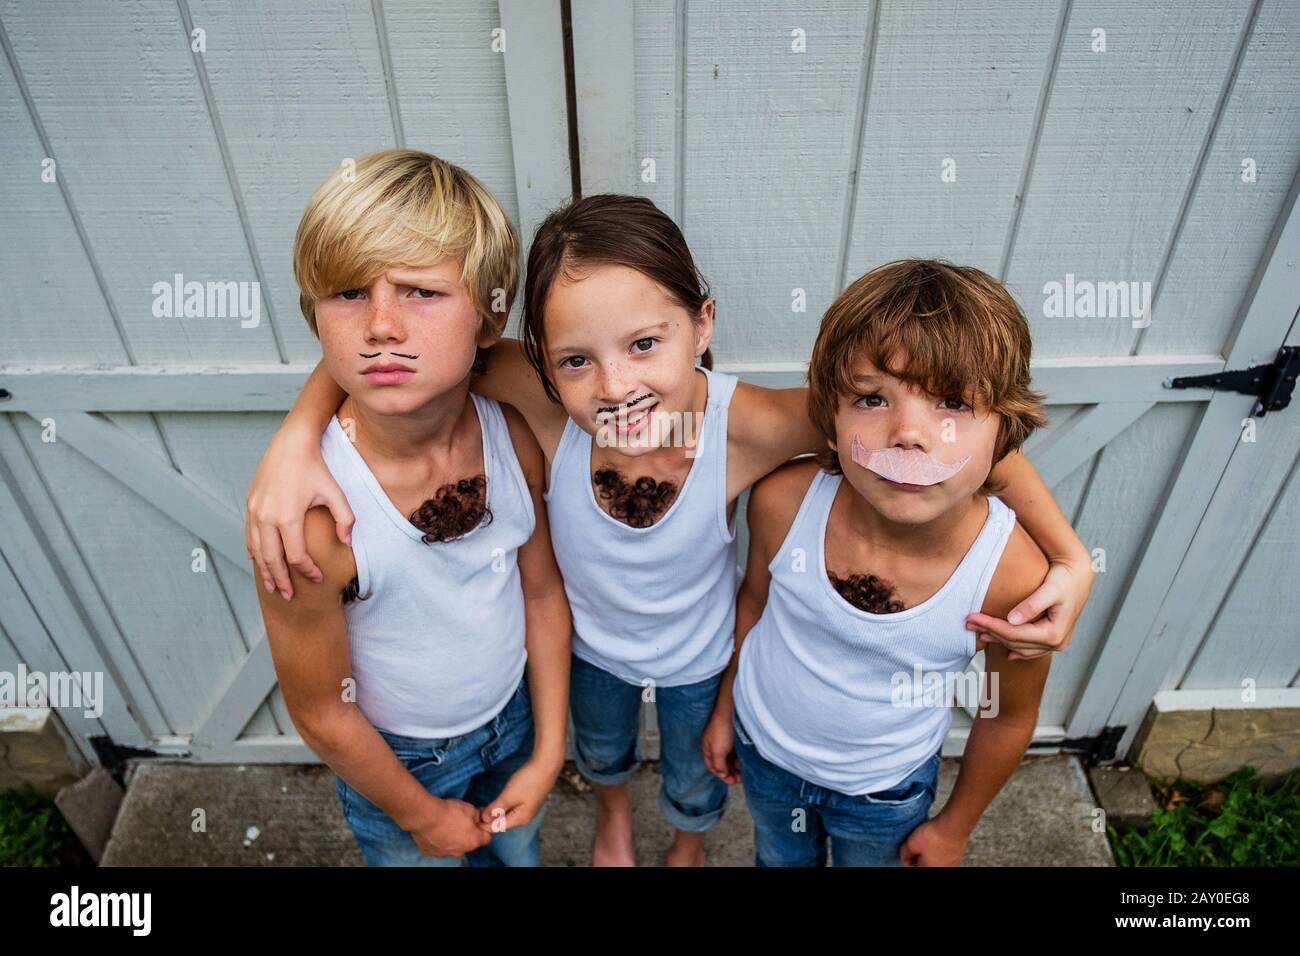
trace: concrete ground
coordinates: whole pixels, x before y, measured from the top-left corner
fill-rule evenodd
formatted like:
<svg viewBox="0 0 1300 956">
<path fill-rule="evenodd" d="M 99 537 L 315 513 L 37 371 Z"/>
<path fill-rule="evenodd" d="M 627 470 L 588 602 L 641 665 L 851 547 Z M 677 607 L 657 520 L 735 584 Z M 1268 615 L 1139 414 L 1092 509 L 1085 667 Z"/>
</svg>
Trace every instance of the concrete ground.
<svg viewBox="0 0 1300 956">
<path fill-rule="evenodd" d="M 324 766 L 282 765 L 209 766 L 148 760 L 133 767 L 125 798 L 101 865 L 109 866 L 344 866 L 365 864 L 340 811 L 332 772 Z M 1097 800 L 1076 757 L 1028 757 L 984 814 L 971 839 L 963 866 L 1114 866 L 1105 833 L 1095 830 Z M 595 817 L 595 796 L 569 764 L 552 794 L 541 833 L 544 866 L 582 866 L 588 864 Z M 639 861 L 644 865 L 659 865 L 672 834 L 657 810 L 659 775 L 656 764 L 648 763 L 632 780 Z M 729 810 L 705 841 L 711 866 L 753 866 L 752 828 L 741 786 L 734 786 Z M 943 760 L 939 793 L 931 812 L 937 813 L 949 796 L 958 771 L 958 760 Z"/>
</svg>

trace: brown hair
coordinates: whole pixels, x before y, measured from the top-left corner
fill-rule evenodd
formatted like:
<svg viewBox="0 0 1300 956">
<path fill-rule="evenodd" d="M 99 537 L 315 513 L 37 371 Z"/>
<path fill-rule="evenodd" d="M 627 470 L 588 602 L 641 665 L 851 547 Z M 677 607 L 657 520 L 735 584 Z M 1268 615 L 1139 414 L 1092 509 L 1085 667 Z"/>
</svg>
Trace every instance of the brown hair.
<svg viewBox="0 0 1300 956">
<path fill-rule="evenodd" d="M 973 405 L 973 399 L 1001 417 L 993 459 L 994 464 L 1021 446 L 1034 429 L 1047 424 L 1040 395 L 1030 389 L 1031 334 L 1024 313 L 1001 282 L 978 269 L 930 259 L 905 259 L 885 264 L 857 279 L 831 304 L 824 316 L 810 357 L 808 411 L 813 424 L 829 441 L 836 439 L 835 418 L 840 398 L 858 392 L 851 377 L 863 356 L 878 368 L 933 395 L 959 397 Z M 818 464 L 832 473 L 841 473 L 837 453 L 828 448 L 817 453 Z M 990 481 L 980 490 L 993 491 Z"/>
<path fill-rule="evenodd" d="M 547 370 L 543 308 L 552 286 L 561 274 L 573 279 L 575 267 L 591 264 L 621 265 L 637 270 L 660 285 L 674 301 L 696 319 L 710 294 L 709 286 L 697 268 L 682 233 L 674 221 L 646 198 L 617 194 L 599 194 L 579 199 L 551 213 L 536 230 L 527 261 L 521 334 L 525 354 L 541 378 L 547 395 L 557 403 L 561 400 Z M 705 368 L 713 369 L 711 351 L 706 348 L 701 360 Z"/>
</svg>

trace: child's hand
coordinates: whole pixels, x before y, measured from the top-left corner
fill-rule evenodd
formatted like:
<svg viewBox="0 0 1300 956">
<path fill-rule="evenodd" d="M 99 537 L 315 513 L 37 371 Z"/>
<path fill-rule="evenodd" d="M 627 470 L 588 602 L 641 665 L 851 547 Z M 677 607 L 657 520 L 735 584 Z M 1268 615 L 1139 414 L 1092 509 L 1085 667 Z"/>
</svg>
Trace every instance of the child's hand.
<svg viewBox="0 0 1300 956">
<path fill-rule="evenodd" d="M 478 812 L 476 821 L 479 830 L 490 838 L 493 834 L 524 825 L 531 821 L 540 810 L 558 775 L 559 770 L 530 759 L 513 774 L 495 800 Z"/>
<path fill-rule="evenodd" d="M 1075 624 L 1089 595 L 1094 575 L 1090 564 L 1073 562 L 1052 563 L 1044 580 L 1036 590 L 1010 612 L 1006 621 L 977 612 L 967 615 L 967 629 L 980 631 L 976 650 L 983 649 L 991 640 L 1001 643 L 1012 651 L 1007 657 L 1012 660 L 1036 658 L 1048 653 L 1063 651 L 1072 639 Z"/>
<path fill-rule="evenodd" d="M 418 829 L 409 831 L 420 851 L 426 855 L 438 857 L 459 857 L 490 842 L 490 834 L 486 834 L 476 825 L 478 812 L 472 805 L 456 799 L 442 799 L 440 809 L 433 822 Z"/>
<path fill-rule="evenodd" d="M 730 717 L 719 713 L 715 710 L 704 730 L 701 742 L 704 760 L 707 767 L 712 773 L 729 785 L 739 783 L 741 779 L 740 769 L 734 746 L 734 732 Z"/>
<path fill-rule="evenodd" d="M 355 519 L 342 491 L 325 464 L 319 448 L 319 436 L 314 445 L 305 444 L 294 436 L 277 432 L 258 466 L 246 498 L 246 549 L 267 591 L 278 590 L 286 600 L 292 597 L 292 586 L 286 561 L 315 582 L 322 580 L 321 572 L 306 550 L 303 527 L 306 512 L 316 506 L 327 506 L 335 520 L 340 542 L 350 545 L 350 533 Z"/>
<path fill-rule="evenodd" d="M 950 832 L 936 817 L 921 824 L 911 832 L 900 848 L 900 861 L 903 866 L 956 866 L 962 860 L 970 834 Z"/>
</svg>

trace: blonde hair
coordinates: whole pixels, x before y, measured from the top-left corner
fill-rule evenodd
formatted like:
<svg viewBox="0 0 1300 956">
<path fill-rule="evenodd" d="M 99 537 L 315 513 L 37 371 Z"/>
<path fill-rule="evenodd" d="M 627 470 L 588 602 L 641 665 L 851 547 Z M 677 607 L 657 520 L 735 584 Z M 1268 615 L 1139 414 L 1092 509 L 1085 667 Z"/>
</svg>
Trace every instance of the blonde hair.
<svg viewBox="0 0 1300 956">
<path fill-rule="evenodd" d="M 933 395 L 959 397 L 973 405 L 973 398 L 1001 418 L 993 459 L 994 464 L 1021 446 L 1034 429 L 1046 425 L 1041 396 L 1030 389 L 1031 338 L 1028 323 L 1019 306 L 1001 282 L 978 269 L 937 260 L 911 259 L 890 262 L 856 279 L 826 311 L 810 358 L 808 412 L 816 428 L 832 442 L 836 439 L 835 417 L 840 397 L 858 393 L 852 378 L 863 356 L 878 368 Z M 836 453 L 826 448 L 817 455 L 818 464 L 835 474 L 841 471 Z"/>
<path fill-rule="evenodd" d="M 463 258 L 462 280 L 481 319 L 480 332 L 500 330 L 513 301 L 518 281 L 519 241 L 517 231 L 491 192 L 465 169 L 430 154 L 410 149 L 390 149 L 371 153 L 341 167 L 318 188 L 303 213 L 294 241 L 293 267 L 300 290 L 300 306 L 311 331 L 319 337 L 313 303 L 348 289 L 365 287 L 393 266 L 424 266 L 451 259 Z"/>
</svg>

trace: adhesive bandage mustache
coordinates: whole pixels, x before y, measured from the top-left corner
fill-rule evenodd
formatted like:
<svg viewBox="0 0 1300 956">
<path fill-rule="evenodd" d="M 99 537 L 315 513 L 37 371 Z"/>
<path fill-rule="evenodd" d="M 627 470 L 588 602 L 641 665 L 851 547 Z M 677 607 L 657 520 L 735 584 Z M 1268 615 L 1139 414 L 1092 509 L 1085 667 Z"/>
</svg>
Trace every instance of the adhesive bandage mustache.
<svg viewBox="0 0 1300 956">
<path fill-rule="evenodd" d="M 952 477 L 968 463 L 970 455 L 951 463 L 939 462 L 921 450 L 890 447 L 868 451 L 861 444 L 855 434 L 850 449 L 851 458 L 861 466 L 886 479 L 897 483 L 919 485 L 932 485 Z"/>
</svg>

